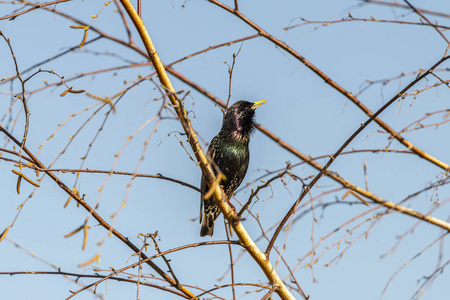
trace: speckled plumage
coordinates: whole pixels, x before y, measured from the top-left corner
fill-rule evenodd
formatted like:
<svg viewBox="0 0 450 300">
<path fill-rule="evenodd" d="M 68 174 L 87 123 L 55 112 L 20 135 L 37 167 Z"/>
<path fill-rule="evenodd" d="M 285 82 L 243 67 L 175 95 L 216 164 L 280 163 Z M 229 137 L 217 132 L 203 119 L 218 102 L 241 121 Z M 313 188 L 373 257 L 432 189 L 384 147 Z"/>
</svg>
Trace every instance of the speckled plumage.
<svg viewBox="0 0 450 300">
<path fill-rule="evenodd" d="M 214 162 L 213 168 L 217 174 L 219 169 L 227 178 L 220 183 L 222 186 L 228 200 L 230 200 L 234 192 L 242 182 L 246 174 L 249 162 L 249 149 L 248 147 L 251 133 L 254 130 L 253 125 L 254 110 L 260 105 L 264 103 L 263 101 L 257 101 L 253 103 L 245 101 L 238 101 L 232 105 L 226 114 L 222 128 L 218 135 L 214 137 L 209 146 L 207 154 Z M 201 224 L 200 236 L 213 236 L 214 222 L 220 213 L 220 209 L 215 203 L 213 197 L 205 200 L 202 195 L 202 205 L 203 209 L 200 220 Z M 208 191 L 208 187 L 204 177 L 202 175 L 201 185 L 201 189 L 204 194 Z"/>
</svg>

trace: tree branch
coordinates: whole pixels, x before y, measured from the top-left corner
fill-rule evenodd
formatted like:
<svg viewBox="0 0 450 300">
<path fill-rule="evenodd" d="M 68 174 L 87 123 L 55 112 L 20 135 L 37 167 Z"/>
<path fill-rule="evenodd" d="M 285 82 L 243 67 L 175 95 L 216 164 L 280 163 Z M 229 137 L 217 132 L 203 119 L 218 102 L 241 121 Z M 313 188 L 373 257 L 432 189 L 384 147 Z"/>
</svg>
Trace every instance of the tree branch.
<svg viewBox="0 0 450 300">
<path fill-rule="evenodd" d="M 187 135 L 188 140 L 197 159 L 208 184 L 211 189 L 215 178 L 214 173 L 199 143 L 183 105 L 177 96 L 168 76 L 142 20 L 137 13 L 129 0 L 120 0 L 135 26 L 142 40 L 160 80 L 162 87 L 167 90 L 169 98 Z M 282 299 L 295 299 L 286 287 L 267 258 L 259 249 L 249 235 L 240 221 L 236 217 L 227 203 L 224 193 L 220 187 L 216 185 L 213 192 L 216 203 L 220 208 L 224 216 L 233 228 L 242 244 L 264 272 L 272 285 L 281 287 L 276 291 Z"/>
</svg>

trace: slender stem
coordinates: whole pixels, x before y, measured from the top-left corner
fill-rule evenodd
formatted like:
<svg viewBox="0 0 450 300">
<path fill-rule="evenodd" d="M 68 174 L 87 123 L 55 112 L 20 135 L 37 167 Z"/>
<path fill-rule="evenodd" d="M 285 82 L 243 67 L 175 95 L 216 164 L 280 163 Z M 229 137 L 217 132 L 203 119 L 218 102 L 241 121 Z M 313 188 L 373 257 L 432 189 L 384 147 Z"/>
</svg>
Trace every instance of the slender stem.
<svg viewBox="0 0 450 300">
<path fill-rule="evenodd" d="M 446 44 L 450 44 L 450 42 L 445 35 L 441 32 L 439 28 L 434 24 L 424 15 L 407 0 L 404 0 L 405 3 L 417 14 L 422 18 L 439 33 L 439 35 L 448 43 Z"/>
<path fill-rule="evenodd" d="M 0 20 L 8 19 L 13 20 L 17 17 L 21 15 L 25 14 L 31 11 L 48 6 L 57 5 L 55 4 L 71 1 L 73 0 L 57 0 L 51 2 L 40 4 L 34 4 L 33 2 L 33 7 L 28 9 L 11 15 L 7 15 L 3 17 L 0 17 Z M 28 3 L 26 3 L 26 5 L 31 5 Z"/>
<path fill-rule="evenodd" d="M 374 0 L 363 0 L 363 2 L 373 4 L 382 5 L 387 6 L 400 8 L 404 9 L 408 9 L 410 8 L 406 5 L 399 4 L 397 1 L 393 2 L 382 1 Z M 417 9 L 423 13 L 425 13 L 431 15 L 447 18 L 450 18 L 450 14 L 442 12 L 434 11 L 429 10 L 421 8 L 419 8 Z"/>
</svg>

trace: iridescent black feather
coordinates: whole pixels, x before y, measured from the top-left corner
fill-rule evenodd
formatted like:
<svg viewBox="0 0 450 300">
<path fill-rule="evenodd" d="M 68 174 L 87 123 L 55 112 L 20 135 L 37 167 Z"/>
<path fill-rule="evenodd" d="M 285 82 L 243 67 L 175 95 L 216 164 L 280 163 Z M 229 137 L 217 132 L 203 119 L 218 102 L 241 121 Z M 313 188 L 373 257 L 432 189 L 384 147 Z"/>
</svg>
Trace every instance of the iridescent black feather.
<svg viewBox="0 0 450 300">
<path fill-rule="evenodd" d="M 255 109 L 265 102 L 259 101 L 253 103 L 245 101 L 238 101 L 230 107 L 225 116 L 221 131 L 214 137 L 209 146 L 207 154 L 213 161 L 213 168 L 217 174 L 219 169 L 227 178 L 220 183 L 229 201 L 234 192 L 242 182 L 246 174 L 249 162 L 249 149 L 248 147 L 251 134 L 254 130 L 253 121 Z M 220 213 L 220 209 L 215 203 L 213 196 L 206 200 L 202 198 L 203 213 L 201 212 L 200 222 L 202 223 L 200 234 L 202 236 L 213 236 L 214 222 Z M 204 177 L 202 175 L 201 185 L 201 189 L 204 194 L 209 190 Z"/>
</svg>

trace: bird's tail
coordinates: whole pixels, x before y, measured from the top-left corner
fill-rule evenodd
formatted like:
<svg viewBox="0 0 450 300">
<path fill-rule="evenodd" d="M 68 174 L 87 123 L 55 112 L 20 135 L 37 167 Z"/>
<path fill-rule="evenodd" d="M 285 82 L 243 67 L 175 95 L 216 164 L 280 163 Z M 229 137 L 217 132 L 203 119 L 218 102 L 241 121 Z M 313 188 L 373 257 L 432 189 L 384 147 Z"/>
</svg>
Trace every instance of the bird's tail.
<svg viewBox="0 0 450 300">
<path fill-rule="evenodd" d="M 214 231 L 214 226 L 215 220 L 218 216 L 220 212 L 219 213 L 219 209 L 214 202 L 215 201 L 204 201 L 204 205 L 202 215 L 202 221 L 200 234 L 202 237 L 207 236 L 212 236 Z"/>
<path fill-rule="evenodd" d="M 203 213 L 202 223 L 201 227 L 200 236 L 204 237 L 205 236 L 212 236 L 214 231 L 214 225 L 215 221 L 214 216 L 213 214 L 207 214 Z"/>
</svg>

